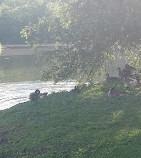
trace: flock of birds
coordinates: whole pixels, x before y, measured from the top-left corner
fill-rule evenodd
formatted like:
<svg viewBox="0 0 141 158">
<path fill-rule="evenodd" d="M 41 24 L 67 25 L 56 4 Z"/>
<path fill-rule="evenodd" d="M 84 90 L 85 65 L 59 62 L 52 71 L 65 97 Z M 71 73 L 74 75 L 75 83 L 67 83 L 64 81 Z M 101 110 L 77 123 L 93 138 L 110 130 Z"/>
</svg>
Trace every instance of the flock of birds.
<svg viewBox="0 0 141 158">
<path fill-rule="evenodd" d="M 131 86 L 135 87 L 139 87 L 141 86 L 140 79 L 140 75 L 136 73 L 133 73 L 136 69 L 133 67 L 127 64 L 126 64 L 124 69 L 120 70 L 122 69 L 119 67 L 116 69 L 119 71 L 118 75 L 120 76 L 118 77 L 110 77 L 108 73 L 106 75 L 106 83 L 117 82 L 123 82 L 123 83 L 128 85 Z M 36 92 L 31 93 L 29 96 L 30 101 L 36 101 L 41 98 L 45 98 L 48 94 L 48 93 L 49 92 L 41 93 L 38 89 L 34 91 Z M 124 96 L 122 95 L 126 94 L 126 92 L 122 92 L 118 90 L 117 91 L 114 87 L 108 92 L 108 96 L 109 98 L 119 96 Z M 77 86 L 76 85 L 72 91 L 71 89 L 71 92 L 80 93 L 80 88 Z"/>
<path fill-rule="evenodd" d="M 36 103 L 38 99 L 47 97 L 48 93 L 49 92 L 41 93 L 40 90 L 36 89 L 35 92 L 34 92 L 29 95 L 29 100 L 31 101 L 35 101 Z M 74 89 L 71 90 L 71 92 L 76 93 L 80 93 L 80 88 L 77 86 L 75 86 Z"/>
<path fill-rule="evenodd" d="M 116 69 L 119 71 L 118 75 L 120 76 L 118 77 L 110 77 L 108 73 L 106 75 L 106 81 L 107 83 L 116 82 L 122 82 L 127 85 L 130 86 L 134 86 L 132 87 L 139 88 L 141 86 L 140 79 L 140 74 L 134 73 L 135 70 L 137 70 L 133 67 L 127 64 L 126 64 L 124 69 L 120 70 L 122 69 L 119 67 Z M 108 93 L 108 97 L 110 97 L 121 96 L 125 94 L 125 92 L 120 92 L 122 91 L 117 90 L 114 88 L 112 88 Z"/>
</svg>

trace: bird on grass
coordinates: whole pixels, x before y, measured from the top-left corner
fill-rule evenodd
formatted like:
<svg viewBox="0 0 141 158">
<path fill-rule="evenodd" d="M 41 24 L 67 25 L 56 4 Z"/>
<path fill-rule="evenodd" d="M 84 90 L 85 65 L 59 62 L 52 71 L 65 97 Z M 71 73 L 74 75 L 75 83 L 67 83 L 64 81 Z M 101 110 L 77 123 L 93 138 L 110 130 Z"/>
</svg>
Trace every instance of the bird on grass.
<svg viewBox="0 0 141 158">
<path fill-rule="evenodd" d="M 107 83 L 116 82 L 120 82 L 122 80 L 118 77 L 110 77 L 108 73 L 106 75 L 106 81 Z"/>
<path fill-rule="evenodd" d="M 119 67 L 116 69 L 120 72 L 118 74 L 121 79 L 123 80 L 125 76 L 124 75 L 120 67 Z"/>
<path fill-rule="evenodd" d="M 71 90 L 71 92 L 76 93 L 80 93 L 81 92 L 79 87 L 77 86 L 75 86 L 74 89 Z"/>
<path fill-rule="evenodd" d="M 134 67 L 127 64 L 125 65 L 125 69 L 130 71 L 131 72 L 136 70 L 136 68 L 134 68 Z"/>
<path fill-rule="evenodd" d="M 37 101 L 40 97 L 40 92 L 37 88 L 37 90 L 34 91 L 36 92 L 31 93 L 29 96 L 30 101 Z"/>
<path fill-rule="evenodd" d="M 137 88 L 138 86 L 138 89 L 141 85 L 140 81 L 139 76 L 135 76 L 137 77 L 131 82 L 130 83 L 133 87 Z"/>
<path fill-rule="evenodd" d="M 138 75 L 135 75 L 134 78 L 125 78 L 124 81 L 125 84 L 130 85 L 136 88 L 141 86 L 140 79 Z"/>
<path fill-rule="evenodd" d="M 115 90 L 115 88 L 112 88 L 108 93 L 108 97 L 110 98 L 114 97 L 121 96 L 125 95 L 125 92 L 122 92 L 118 90 Z"/>
<path fill-rule="evenodd" d="M 133 77 L 132 72 L 133 74 L 133 70 L 134 71 L 137 69 L 133 67 L 127 64 L 126 64 L 124 69 L 122 71 L 120 67 L 117 68 L 117 69 L 119 72 L 119 77 L 123 80 L 125 78 Z"/>
</svg>

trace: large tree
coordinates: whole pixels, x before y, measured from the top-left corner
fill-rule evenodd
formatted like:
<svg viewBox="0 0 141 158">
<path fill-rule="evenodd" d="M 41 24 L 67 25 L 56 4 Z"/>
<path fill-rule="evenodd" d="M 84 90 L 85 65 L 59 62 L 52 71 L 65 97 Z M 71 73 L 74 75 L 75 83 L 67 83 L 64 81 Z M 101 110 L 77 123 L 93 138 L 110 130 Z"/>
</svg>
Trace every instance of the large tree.
<svg viewBox="0 0 141 158">
<path fill-rule="evenodd" d="M 8 13 L 4 11 L 9 7 L 10 7 L 8 16 L 14 16 L 16 20 L 20 21 L 21 28 L 23 28 L 21 32 L 22 37 L 30 43 L 43 44 L 51 43 L 55 42 L 59 46 L 63 43 L 65 44 L 65 49 L 62 49 L 62 47 L 56 47 L 56 51 L 52 52 L 46 52 L 46 60 L 44 59 L 51 63 L 49 68 L 48 73 L 44 72 L 44 76 L 45 78 L 53 76 L 53 78 L 60 79 L 66 79 L 75 76 L 83 77 L 89 78 L 102 69 L 105 62 L 116 57 L 118 52 L 125 55 L 124 52 L 128 53 L 127 57 L 131 57 L 134 53 L 134 63 L 140 63 L 140 44 L 141 30 L 140 32 L 141 22 L 140 18 L 141 16 L 141 0 L 107 0 L 109 1 L 101 0 L 33 0 L 26 1 L 18 0 L 12 0 L 12 4 L 10 0 L 5 0 L 5 4 L 2 5 L 4 9 L 3 8 L 3 15 Z"/>
<path fill-rule="evenodd" d="M 38 31 L 35 29 L 30 32 L 29 36 L 33 34 L 38 34 L 42 33 L 45 37 L 50 31 L 52 36 L 58 42 L 63 42 L 67 45 L 67 49 L 64 50 L 64 53 L 58 53 L 58 62 L 53 63 L 53 70 L 51 66 L 50 73 L 56 72 L 54 76 L 60 79 L 66 79 L 76 75 L 83 78 L 85 76 L 88 78 L 95 75 L 96 72 L 101 70 L 106 60 L 113 59 L 115 58 L 117 52 L 119 52 L 123 55 L 128 52 L 128 57 L 130 56 L 134 57 L 135 61 L 139 66 L 140 61 L 139 50 L 138 53 L 133 53 L 136 48 L 140 49 L 140 44 L 141 30 L 140 32 L 141 23 L 140 19 L 141 15 L 141 1 L 137 0 L 136 1 L 128 0 L 111 0 L 107 1 L 103 0 L 70 0 L 64 1 L 58 0 L 53 2 L 49 2 L 46 6 L 50 13 L 50 15 L 46 17 L 40 22 L 32 24 L 32 28 L 36 28 L 38 25 Z M 26 36 L 28 31 L 24 29 Z M 37 41 L 43 42 L 42 38 Z M 46 41 L 44 38 L 44 42 Z"/>
</svg>

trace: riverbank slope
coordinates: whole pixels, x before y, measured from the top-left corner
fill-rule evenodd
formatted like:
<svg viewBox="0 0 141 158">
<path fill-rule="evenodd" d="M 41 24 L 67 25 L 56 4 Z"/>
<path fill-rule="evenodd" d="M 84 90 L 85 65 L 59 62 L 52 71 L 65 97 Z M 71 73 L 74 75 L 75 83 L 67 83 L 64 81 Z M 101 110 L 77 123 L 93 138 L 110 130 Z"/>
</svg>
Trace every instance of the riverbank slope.
<svg viewBox="0 0 141 158">
<path fill-rule="evenodd" d="M 94 85 L 87 88 L 83 88 L 82 92 L 78 94 L 77 93 L 69 92 L 54 93 L 38 101 L 37 104 L 29 102 L 19 104 L 9 109 L 0 112 L 0 158 L 66 158 L 116 158 L 132 157 L 137 158 L 141 156 L 140 144 L 141 140 L 141 99 L 139 90 L 134 91 L 127 93 L 125 96 L 108 99 L 107 92 L 109 88 L 107 85 Z"/>
</svg>

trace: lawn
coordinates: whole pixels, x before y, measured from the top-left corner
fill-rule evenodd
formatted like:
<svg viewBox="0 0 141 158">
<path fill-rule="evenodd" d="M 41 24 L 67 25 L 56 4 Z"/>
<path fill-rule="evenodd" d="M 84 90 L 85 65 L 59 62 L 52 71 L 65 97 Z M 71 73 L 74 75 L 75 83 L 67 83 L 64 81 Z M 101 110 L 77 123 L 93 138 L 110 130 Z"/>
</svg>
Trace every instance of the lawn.
<svg viewBox="0 0 141 158">
<path fill-rule="evenodd" d="M 138 90 L 129 90 L 125 96 L 110 98 L 107 97 L 107 93 L 110 85 L 93 85 L 87 88 L 83 88 L 82 92 L 78 94 L 70 92 L 53 93 L 46 98 L 38 100 L 37 104 L 30 102 L 19 104 L 7 110 L 0 111 L 0 158 L 140 158 L 141 156 L 141 96 Z"/>
</svg>

